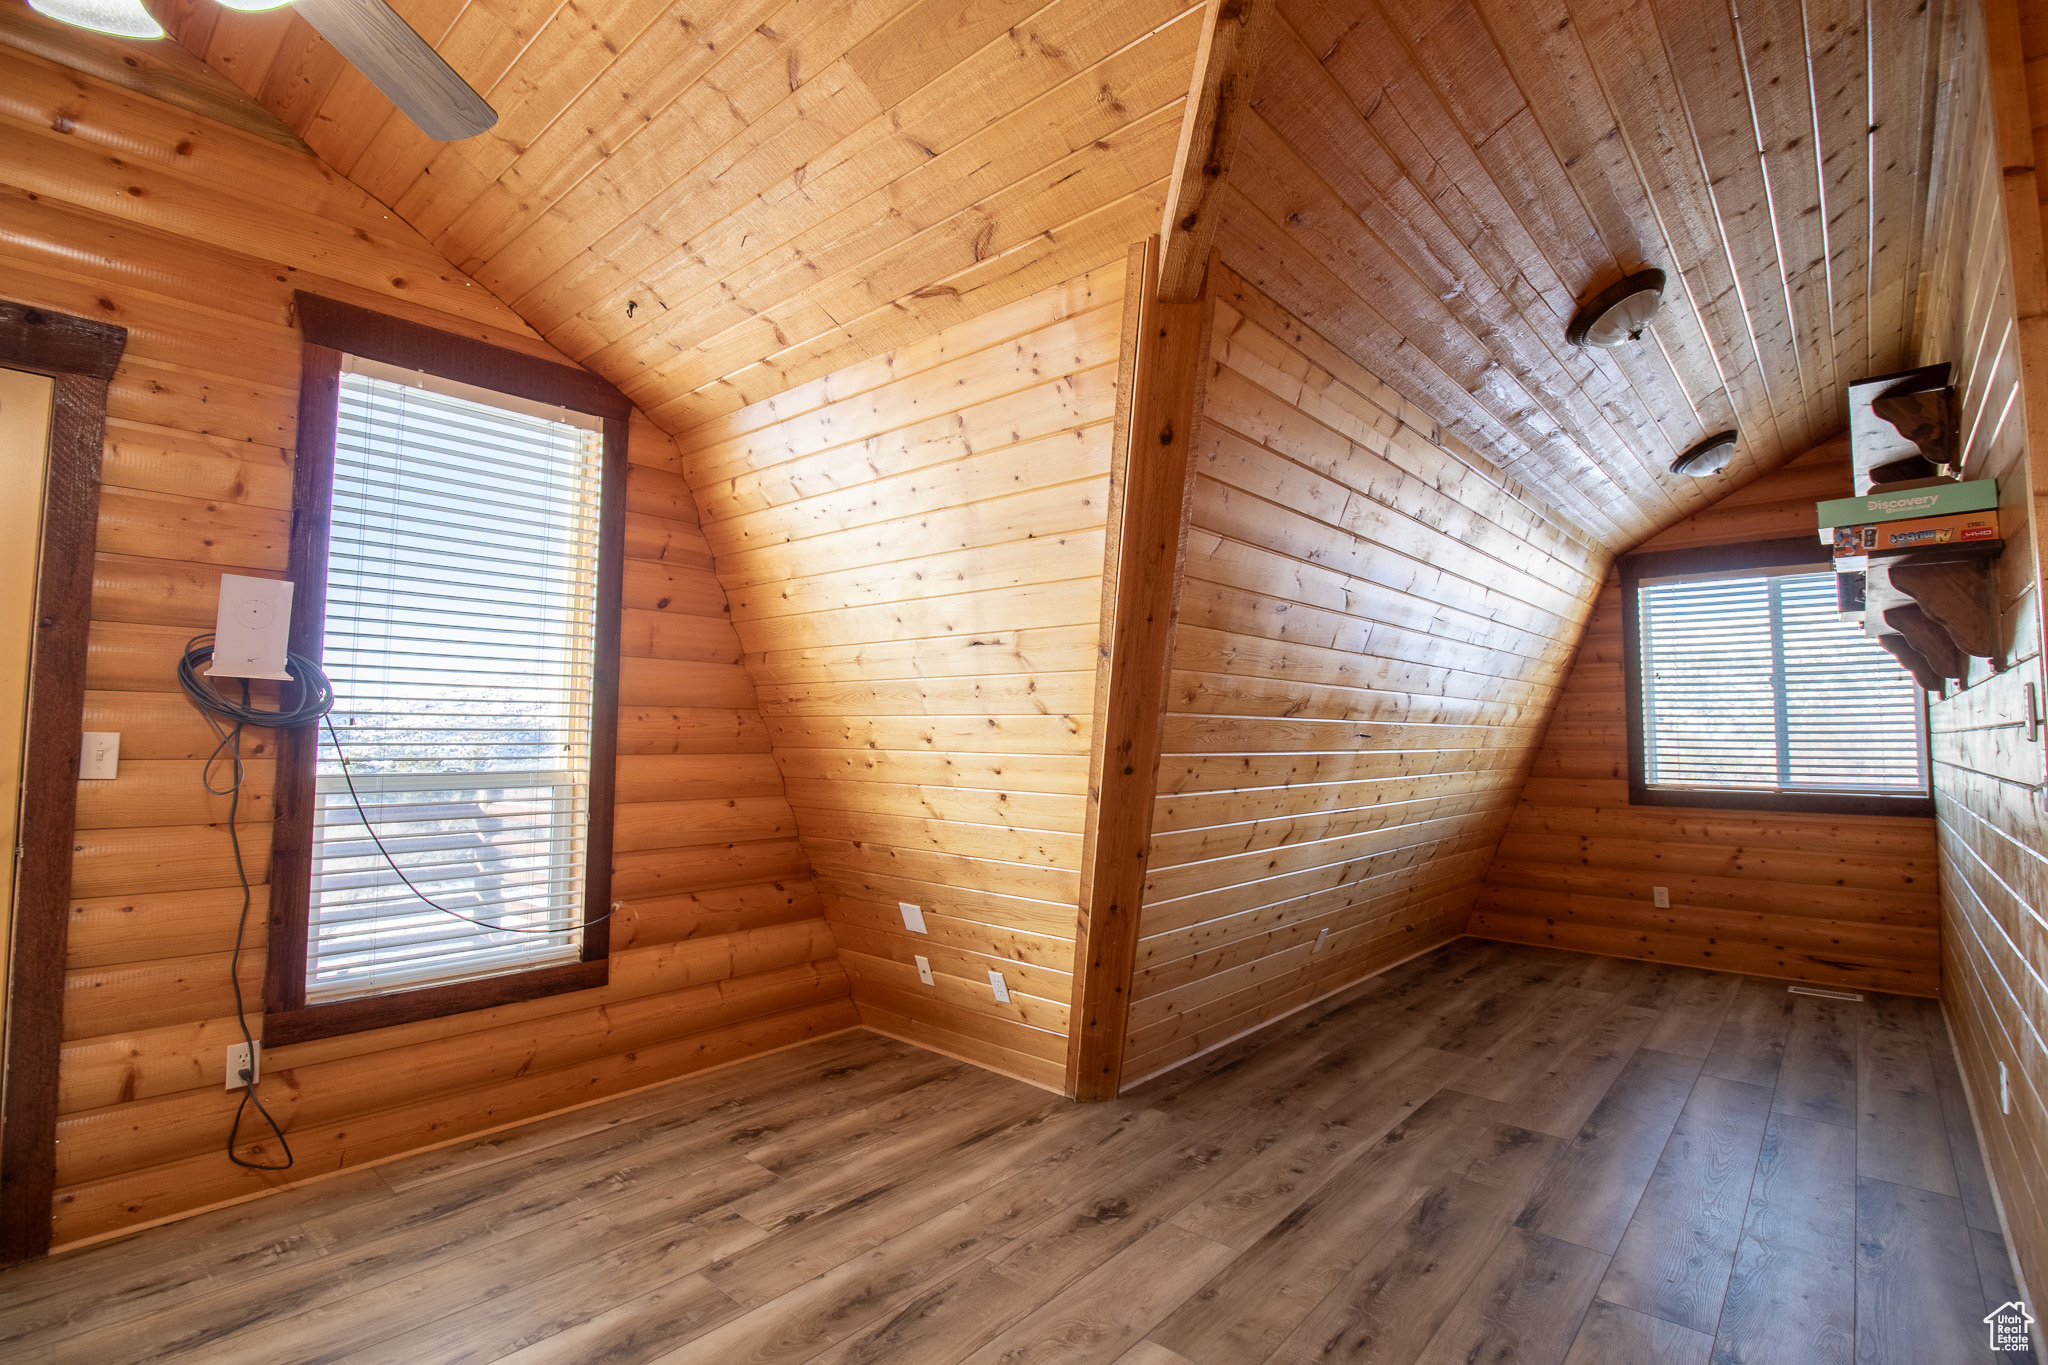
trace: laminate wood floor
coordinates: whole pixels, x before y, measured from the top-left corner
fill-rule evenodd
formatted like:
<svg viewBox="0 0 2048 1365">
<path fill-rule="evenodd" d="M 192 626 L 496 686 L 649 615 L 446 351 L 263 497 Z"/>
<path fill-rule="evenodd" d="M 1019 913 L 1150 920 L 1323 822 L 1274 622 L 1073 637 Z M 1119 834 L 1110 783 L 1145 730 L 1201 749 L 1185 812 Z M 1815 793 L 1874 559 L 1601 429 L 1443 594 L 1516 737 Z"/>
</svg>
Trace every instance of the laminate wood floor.
<svg viewBox="0 0 2048 1365">
<path fill-rule="evenodd" d="M 856 1033 L 0 1273 L 0 1357 L 13 1362 L 718 1362 L 1120 1362 L 1125 1365 L 1250 1365 L 1254 1362 L 1939 1363 L 1991 1360 L 1979 1318 L 2015 1293 L 1948 1042 L 1932 1002 L 1880 995 L 1854 1005 L 1789 994 L 1782 983 L 1463 939 L 1104 1104 L 1084 1107 L 876 1035 Z"/>
</svg>

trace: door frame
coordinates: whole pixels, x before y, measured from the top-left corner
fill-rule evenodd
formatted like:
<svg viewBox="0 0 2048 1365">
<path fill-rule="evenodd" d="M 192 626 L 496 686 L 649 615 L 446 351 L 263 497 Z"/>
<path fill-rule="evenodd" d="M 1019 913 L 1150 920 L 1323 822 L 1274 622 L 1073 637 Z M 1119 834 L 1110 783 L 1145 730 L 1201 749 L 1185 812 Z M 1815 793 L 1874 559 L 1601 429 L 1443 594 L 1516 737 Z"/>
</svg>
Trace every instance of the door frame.
<svg viewBox="0 0 2048 1365">
<path fill-rule="evenodd" d="M 109 387 L 127 340 L 126 328 L 0 299 L 0 365 L 50 375 L 54 380 L 30 683 L 21 770 L 22 793 L 4 1067 L 0 1074 L 0 1266 L 43 1255 L 51 1244 L 66 942 L 102 456 Z"/>
</svg>

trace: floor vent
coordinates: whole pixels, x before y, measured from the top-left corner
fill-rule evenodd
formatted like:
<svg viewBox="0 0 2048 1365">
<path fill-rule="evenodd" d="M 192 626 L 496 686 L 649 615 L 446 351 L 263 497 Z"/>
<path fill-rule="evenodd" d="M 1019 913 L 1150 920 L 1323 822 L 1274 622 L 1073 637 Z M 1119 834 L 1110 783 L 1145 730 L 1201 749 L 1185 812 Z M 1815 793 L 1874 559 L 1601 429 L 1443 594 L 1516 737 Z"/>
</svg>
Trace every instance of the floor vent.
<svg viewBox="0 0 2048 1365">
<path fill-rule="evenodd" d="M 1859 993 L 1845 992 L 1805 986 L 1794 985 L 1787 988 L 1790 994 L 1810 996 L 1833 1000 L 1852 1002 L 1863 1002 L 1864 996 Z"/>
</svg>

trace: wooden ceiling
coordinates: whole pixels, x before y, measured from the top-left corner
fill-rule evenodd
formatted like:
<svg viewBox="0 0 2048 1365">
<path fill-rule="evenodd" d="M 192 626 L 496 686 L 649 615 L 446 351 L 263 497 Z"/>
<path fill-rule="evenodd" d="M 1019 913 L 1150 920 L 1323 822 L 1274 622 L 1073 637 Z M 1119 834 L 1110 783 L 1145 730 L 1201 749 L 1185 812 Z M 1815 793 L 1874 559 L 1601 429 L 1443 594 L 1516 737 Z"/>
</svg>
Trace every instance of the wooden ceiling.
<svg viewBox="0 0 2048 1365">
<path fill-rule="evenodd" d="M 1631 545 L 1728 488 L 1666 473 L 1671 458 L 1698 438 L 1733 425 L 1745 440 L 1731 479 L 1754 477 L 1838 430 L 1844 382 L 1906 361 L 1929 186 L 1944 22 L 1940 0 L 1476 0 L 1277 0 L 1220 204 L 1218 243 L 1241 272 L 1612 547 Z M 1202 17 L 1178 0 L 653 0 L 582 6 L 550 0 L 397 0 L 396 6 L 502 113 L 491 134 L 450 146 L 428 141 L 288 11 L 243 16 L 204 0 L 152 0 L 170 30 L 501 296 L 556 345 L 618 383 L 674 431 L 1105 263 L 1157 228 Z M 1577 301 L 1643 265 L 1673 276 L 1653 341 L 1616 354 L 1576 350 L 1563 337 Z"/>
<path fill-rule="evenodd" d="M 1613 546 L 1632 544 L 1728 490 L 1730 480 L 1672 477 L 1668 463 L 1696 439 L 1733 426 L 1744 435 L 1735 481 L 1754 476 L 1832 435 L 1843 425 L 1845 382 L 1900 367 L 1907 347 L 1929 185 L 1940 0 L 1479 0 L 1278 0 L 1221 211 L 1223 252 L 1248 276 Z M 1646 265 L 1672 275 L 1652 343 L 1610 353 L 1573 349 L 1563 337 L 1578 300 Z"/>
<path fill-rule="evenodd" d="M 500 111 L 496 129 L 459 145 L 429 142 L 287 10 L 244 16 L 203 0 L 159 0 L 157 14 L 180 40 L 261 99 L 327 160 L 387 203 L 566 350 L 621 385 L 661 424 L 677 430 L 1117 259 L 1156 228 L 1195 48 L 1199 12 L 1180 0 L 634 0 L 581 6 L 550 0 L 399 0 L 395 7 Z"/>
</svg>

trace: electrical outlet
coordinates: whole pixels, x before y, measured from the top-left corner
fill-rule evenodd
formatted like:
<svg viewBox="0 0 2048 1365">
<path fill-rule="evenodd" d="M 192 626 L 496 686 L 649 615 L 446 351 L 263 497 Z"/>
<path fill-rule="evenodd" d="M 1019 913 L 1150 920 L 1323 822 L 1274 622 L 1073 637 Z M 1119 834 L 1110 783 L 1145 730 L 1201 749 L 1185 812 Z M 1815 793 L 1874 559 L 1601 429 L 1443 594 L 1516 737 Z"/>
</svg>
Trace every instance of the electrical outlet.
<svg viewBox="0 0 2048 1365">
<path fill-rule="evenodd" d="M 1319 932 L 1312 949 L 1312 955 L 1321 953 L 1326 946 L 1331 931 L 1328 927 L 1324 927 Z"/>
<path fill-rule="evenodd" d="M 117 778 L 120 732 L 83 732 L 79 776 L 81 780 L 111 780 Z"/>
<path fill-rule="evenodd" d="M 906 928 L 913 933 L 924 934 L 928 932 L 920 907 L 912 903 L 899 901 L 899 910 Z"/>
<path fill-rule="evenodd" d="M 934 984 L 933 974 L 928 958 L 922 955 L 915 955 L 914 959 L 920 980 L 924 984 L 929 986 Z"/>
<path fill-rule="evenodd" d="M 2001 1112 L 2008 1115 L 2012 1113 L 2011 1093 L 2007 1065 L 2003 1062 L 1999 1063 L 1999 1073 Z"/>
<path fill-rule="evenodd" d="M 249 1071 L 251 1080 L 260 1081 L 261 1044 L 257 1042 L 253 1056 L 249 1044 L 232 1044 L 225 1048 L 225 1089 L 230 1090 L 242 1087 L 245 1083 L 242 1074 L 245 1070 Z"/>
<path fill-rule="evenodd" d="M 988 975 L 995 1000 L 1000 1003 L 1008 1003 L 1010 999 L 1010 994 L 1003 976 L 1000 972 L 994 969 L 989 969 Z"/>
<path fill-rule="evenodd" d="M 1663 886 L 1653 886 L 1653 903 L 1655 908 L 1664 909 L 1670 908 L 1670 898 L 1668 888 Z"/>
</svg>

